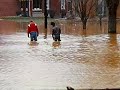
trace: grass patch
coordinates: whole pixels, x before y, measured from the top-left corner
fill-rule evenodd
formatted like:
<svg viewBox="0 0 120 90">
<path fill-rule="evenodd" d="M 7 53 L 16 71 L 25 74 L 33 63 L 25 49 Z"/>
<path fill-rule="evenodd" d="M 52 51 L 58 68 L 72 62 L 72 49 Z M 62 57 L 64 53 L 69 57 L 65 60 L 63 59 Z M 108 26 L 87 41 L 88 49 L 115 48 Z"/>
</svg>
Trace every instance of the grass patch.
<svg viewBox="0 0 120 90">
<path fill-rule="evenodd" d="M 31 21 L 32 19 L 35 23 L 39 24 L 44 23 L 44 17 L 20 17 L 14 16 L 16 17 L 5 17 L 1 18 L 1 19 L 9 21 L 20 22 L 26 22 L 27 23 Z M 48 23 L 52 21 L 54 21 L 54 19 L 48 18 Z"/>
</svg>

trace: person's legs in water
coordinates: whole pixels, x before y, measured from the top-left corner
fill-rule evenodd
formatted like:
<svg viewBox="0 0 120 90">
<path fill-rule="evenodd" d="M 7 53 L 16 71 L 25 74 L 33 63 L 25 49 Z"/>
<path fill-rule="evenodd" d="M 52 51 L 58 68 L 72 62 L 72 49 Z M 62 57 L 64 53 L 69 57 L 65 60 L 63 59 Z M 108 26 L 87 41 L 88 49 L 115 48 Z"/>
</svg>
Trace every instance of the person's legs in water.
<svg viewBox="0 0 120 90">
<path fill-rule="evenodd" d="M 34 39 L 34 36 L 32 32 L 30 34 L 31 41 L 35 40 Z"/>
<path fill-rule="evenodd" d="M 62 41 L 60 39 L 60 35 L 55 35 L 56 42 L 57 41 Z"/>
<path fill-rule="evenodd" d="M 59 34 L 58 39 L 58 41 L 61 41 L 60 36 Z"/>
<path fill-rule="evenodd" d="M 55 35 L 51 36 L 53 37 L 53 40 L 55 40 Z"/>
<path fill-rule="evenodd" d="M 31 41 L 35 40 L 36 42 L 37 40 L 37 32 L 32 32 L 30 33 Z"/>
<path fill-rule="evenodd" d="M 52 36 L 54 41 L 56 41 L 56 36 L 54 35 Z"/>
<path fill-rule="evenodd" d="M 37 32 L 34 32 L 34 40 L 37 41 Z"/>
<path fill-rule="evenodd" d="M 55 34 L 54 41 L 57 41 L 57 36 Z"/>
</svg>

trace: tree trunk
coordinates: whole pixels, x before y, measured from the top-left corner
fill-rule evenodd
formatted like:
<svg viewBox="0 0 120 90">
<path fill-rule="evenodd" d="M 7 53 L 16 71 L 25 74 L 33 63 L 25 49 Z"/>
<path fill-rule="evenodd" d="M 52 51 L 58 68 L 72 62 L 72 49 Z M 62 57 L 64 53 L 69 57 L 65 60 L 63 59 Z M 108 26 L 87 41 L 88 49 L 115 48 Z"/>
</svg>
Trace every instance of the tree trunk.
<svg viewBox="0 0 120 90">
<path fill-rule="evenodd" d="M 99 17 L 99 20 L 100 30 L 102 30 L 102 17 Z"/>
<path fill-rule="evenodd" d="M 86 22 L 84 20 L 83 25 L 83 29 L 86 29 Z"/>
<path fill-rule="evenodd" d="M 82 19 L 83 29 L 86 29 L 87 21 L 86 19 Z"/>
<path fill-rule="evenodd" d="M 109 13 L 108 14 L 108 20 L 109 18 L 108 25 L 108 32 L 111 33 L 116 33 L 116 17 L 117 13 L 116 15 L 117 11 L 117 8 L 119 4 L 119 0 L 106 0 L 106 2 L 108 9 Z"/>
<path fill-rule="evenodd" d="M 109 13 L 108 20 L 109 18 L 108 25 L 108 33 L 116 33 L 116 10 L 114 9 L 112 10 L 110 10 Z"/>
<path fill-rule="evenodd" d="M 100 16 L 99 20 L 100 24 L 100 27 L 102 27 L 102 18 Z"/>
</svg>

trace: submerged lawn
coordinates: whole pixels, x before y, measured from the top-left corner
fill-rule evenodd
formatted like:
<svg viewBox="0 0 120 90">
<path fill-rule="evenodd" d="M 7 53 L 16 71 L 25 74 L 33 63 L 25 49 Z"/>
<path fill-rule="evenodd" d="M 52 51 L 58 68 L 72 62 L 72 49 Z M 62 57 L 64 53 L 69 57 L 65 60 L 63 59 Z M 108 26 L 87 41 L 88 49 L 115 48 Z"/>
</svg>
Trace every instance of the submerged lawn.
<svg viewBox="0 0 120 90">
<path fill-rule="evenodd" d="M 14 16 L 16 17 L 6 17 L 0 18 L 8 21 L 22 22 L 30 22 L 28 21 L 32 20 L 38 24 L 40 24 L 44 22 L 44 17 L 18 17 Z M 48 18 L 48 22 L 53 21 L 54 21 L 54 19 Z"/>
</svg>

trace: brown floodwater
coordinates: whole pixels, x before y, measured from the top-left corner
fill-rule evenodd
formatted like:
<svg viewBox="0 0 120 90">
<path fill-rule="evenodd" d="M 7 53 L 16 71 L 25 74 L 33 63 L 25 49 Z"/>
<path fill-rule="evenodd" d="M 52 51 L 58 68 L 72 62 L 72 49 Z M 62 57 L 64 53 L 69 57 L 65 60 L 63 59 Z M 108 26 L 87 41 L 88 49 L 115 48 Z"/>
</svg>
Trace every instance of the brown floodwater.
<svg viewBox="0 0 120 90">
<path fill-rule="evenodd" d="M 68 22 L 64 20 L 60 21 L 57 21 L 57 23 L 61 28 L 62 32 L 61 37 L 62 42 L 53 42 L 51 35 L 51 26 L 48 25 L 47 36 L 46 40 L 44 38 L 45 34 L 44 29 L 44 25 L 42 24 L 38 26 L 39 28 L 40 34 L 38 38 L 38 42 L 29 44 L 30 38 L 27 37 L 26 31 L 28 23 L 16 22 L 0 20 L 0 90 L 32 90 L 57 89 L 62 90 L 60 89 L 66 90 L 66 86 L 70 86 L 76 89 L 95 89 L 116 88 L 120 88 L 120 33 L 120 22 L 117 23 L 117 34 L 107 34 L 107 22 L 103 22 L 102 27 L 99 26 L 99 22 L 88 22 L 86 30 L 82 30 L 82 26 L 80 22 L 76 22 L 70 21 Z"/>
</svg>

